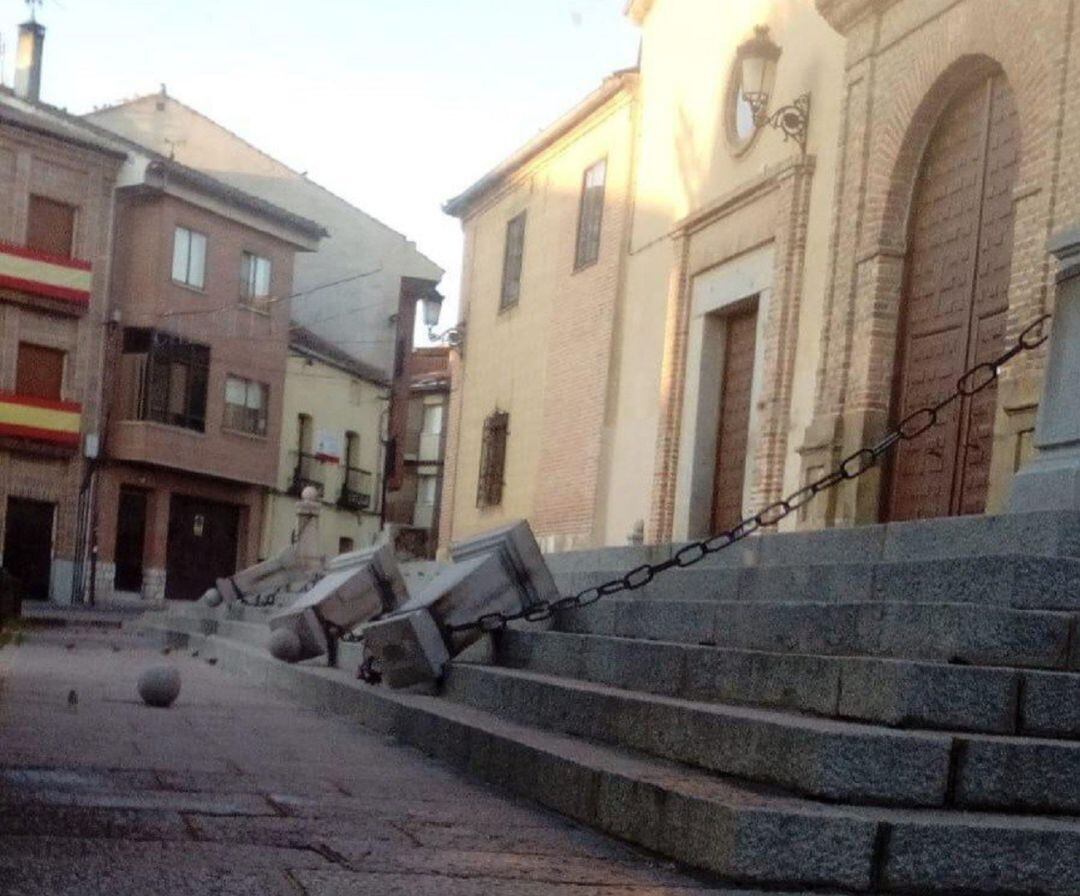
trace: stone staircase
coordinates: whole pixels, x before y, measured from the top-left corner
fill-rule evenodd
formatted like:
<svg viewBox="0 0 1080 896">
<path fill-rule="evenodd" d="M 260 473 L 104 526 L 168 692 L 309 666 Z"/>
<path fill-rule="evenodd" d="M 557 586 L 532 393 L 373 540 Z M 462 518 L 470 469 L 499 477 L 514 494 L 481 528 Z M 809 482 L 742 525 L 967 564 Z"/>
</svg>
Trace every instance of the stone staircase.
<svg viewBox="0 0 1080 896">
<path fill-rule="evenodd" d="M 621 838 L 716 875 L 722 886 L 748 886 L 775 893 L 1080 894 L 1080 515 L 1040 514 L 957 519 L 753 538 L 686 570 L 667 572 L 632 597 L 614 597 L 558 619 L 549 630 L 525 627 L 501 633 L 488 650 L 454 662 L 436 694 L 404 693 L 359 684 L 351 677 L 360 653 L 343 644 L 340 670 L 278 664 L 265 653 L 266 628 L 256 611 L 233 609 L 229 619 L 199 606 L 179 607 L 139 623 L 216 654 L 223 665 L 406 741 L 468 772 Z M 559 586 L 571 592 L 669 555 L 671 548 L 628 548 L 550 556 Z"/>
</svg>

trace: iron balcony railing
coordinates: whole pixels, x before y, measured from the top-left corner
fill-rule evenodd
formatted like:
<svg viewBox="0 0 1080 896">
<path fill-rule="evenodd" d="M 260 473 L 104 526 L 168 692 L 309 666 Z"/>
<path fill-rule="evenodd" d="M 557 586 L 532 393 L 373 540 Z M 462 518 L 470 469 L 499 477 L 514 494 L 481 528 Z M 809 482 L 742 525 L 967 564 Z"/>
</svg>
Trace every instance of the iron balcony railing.
<svg viewBox="0 0 1080 896">
<path fill-rule="evenodd" d="M 299 496 L 306 487 L 311 486 L 317 489 L 321 498 L 324 488 L 322 464 L 315 455 L 303 452 L 296 452 L 296 462 L 288 491 L 290 495 Z"/>
<path fill-rule="evenodd" d="M 354 467 L 348 466 L 345 469 L 345 476 L 341 492 L 338 501 L 339 506 L 352 510 L 368 510 L 372 505 L 374 475 L 369 471 Z"/>
</svg>

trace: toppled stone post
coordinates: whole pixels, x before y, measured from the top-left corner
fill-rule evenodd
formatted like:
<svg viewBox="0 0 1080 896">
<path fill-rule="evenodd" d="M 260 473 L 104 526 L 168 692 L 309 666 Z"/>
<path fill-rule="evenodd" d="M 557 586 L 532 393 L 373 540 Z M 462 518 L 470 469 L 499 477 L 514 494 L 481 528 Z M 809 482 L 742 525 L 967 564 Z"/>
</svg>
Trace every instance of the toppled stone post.
<svg viewBox="0 0 1080 896">
<path fill-rule="evenodd" d="M 478 628 L 456 633 L 450 629 L 492 613 L 514 614 L 534 604 L 558 599 L 558 591 L 528 524 L 522 520 L 453 546 L 450 552 L 454 565 L 430 581 L 419 594 L 392 614 L 363 626 L 365 652 L 388 685 L 397 689 L 439 678 L 447 661 L 484 635 Z"/>
<path fill-rule="evenodd" d="M 1056 280 L 1056 305 L 1042 397 L 1039 408 L 1035 436 L 1036 456 L 1015 476 L 1009 507 L 1010 512 L 1024 512 L 1040 510 L 1080 510 L 1080 226 L 1058 235 L 1050 241 L 1049 249 L 1058 259 L 1060 265 Z"/>
<path fill-rule="evenodd" d="M 327 655 L 330 665 L 336 665 L 336 645 L 339 634 L 349 631 L 359 624 L 399 608 L 408 601 L 409 595 L 391 545 L 385 543 L 380 546 L 339 556 L 327 565 L 327 573 L 290 606 L 274 614 L 268 621 L 272 633 L 271 648 L 279 658 L 291 662 Z M 289 630 L 296 639 L 287 639 L 278 634 L 283 630 Z"/>
<path fill-rule="evenodd" d="M 273 557 L 240 571 L 229 577 L 217 580 L 215 589 L 208 591 L 204 598 L 211 606 L 216 606 L 223 600 L 231 604 L 244 597 L 278 591 L 309 581 L 323 568 L 324 559 L 319 549 L 319 516 L 321 508 L 316 489 L 308 485 L 303 491 L 297 506 L 297 541 Z"/>
</svg>

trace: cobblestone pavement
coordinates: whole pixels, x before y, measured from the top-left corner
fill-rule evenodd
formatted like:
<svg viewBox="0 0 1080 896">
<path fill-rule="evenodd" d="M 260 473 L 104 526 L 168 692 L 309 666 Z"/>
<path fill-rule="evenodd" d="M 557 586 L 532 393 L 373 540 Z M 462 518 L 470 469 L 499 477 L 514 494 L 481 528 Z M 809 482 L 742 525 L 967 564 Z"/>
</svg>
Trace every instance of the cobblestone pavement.
<svg viewBox="0 0 1080 896">
<path fill-rule="evenodd" d="M 369 733 L 345 719 L 309 710 L 246 686 L 186 651 L 169 654 L 104 633 L 82 637 L 63 630 L 0 649 L 0 892 L 5 896 L 232 894 L 335 896 L 342 894 L 485 896 L 492 894 L 583 896 L 699 896 L 718 892 L 677 869 L 535 807 L 522 804 L 465 779 L 416 752 Z M 152 709 L 139 702 L 134 685 L 143 669 L 162 662 L 177 665 L 184 679 L 180 698 L 171 709 Z"/>
</svg>

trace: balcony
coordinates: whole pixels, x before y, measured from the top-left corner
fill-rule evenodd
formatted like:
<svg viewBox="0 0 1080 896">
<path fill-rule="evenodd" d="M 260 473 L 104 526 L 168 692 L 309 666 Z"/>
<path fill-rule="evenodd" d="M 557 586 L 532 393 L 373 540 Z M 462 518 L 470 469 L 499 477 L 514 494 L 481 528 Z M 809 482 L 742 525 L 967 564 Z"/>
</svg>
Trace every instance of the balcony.
<svg viewBox="0 0 1080 896">
<path fill-rule="evenodd" d="M 296 452 L 297 458 L 292 477 L 288 490 L 288 494 L 299 497 L 305 487 L 310 486 L 316 488 L 321 499 L 324 491 L 324 486 L 322 462 L 316 455 L 302 452 Z"/>
<path fill-rule="evenodd" d="M 36 398 L 8 393 L 0 393 L 0 437 L 24 440 L 69 450 L 77 450 L 80 441 L 81 405 L 77 403 Z"/>
<path fill-rule="evenodd" d="M 63 302 L 80 311 L 88 307 L 91 293 L 92 268 L 89 262 L 46 254 L 36 250 L 0 242 L 0 287 Z"/>
<path fill-rule="evenodd" d="M 345 467 L 345 480 L 338 501 L 338 506 L 347 509 L 357 511 L 367 510 L 372 506 L 373 486 L 374 478 L 371 472 L 353 467 Z"/>
</svg>

